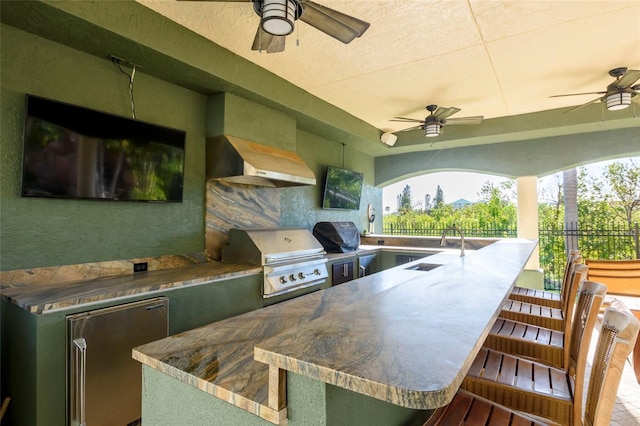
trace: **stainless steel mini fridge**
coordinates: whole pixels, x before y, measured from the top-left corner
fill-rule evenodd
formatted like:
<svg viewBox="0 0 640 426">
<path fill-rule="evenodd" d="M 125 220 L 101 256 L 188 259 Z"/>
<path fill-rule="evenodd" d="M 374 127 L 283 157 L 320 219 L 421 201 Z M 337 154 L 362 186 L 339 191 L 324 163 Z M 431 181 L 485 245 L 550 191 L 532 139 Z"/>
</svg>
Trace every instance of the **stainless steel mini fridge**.
<svg viewBox="0 0 640 426">
<path fill-rule="evenodd" d="M 76 314 L 67 316 L 68 330 L 68 378 L 67 382 L 68 396 L 68 424 L 85 426 L 114 425 L 122 426 L 139 424 L 141 415 L 141 364 L 131 358 L 132 348 L 168 336 L 168 311 L 169 301 L 165 296 Z"/>
</svg>

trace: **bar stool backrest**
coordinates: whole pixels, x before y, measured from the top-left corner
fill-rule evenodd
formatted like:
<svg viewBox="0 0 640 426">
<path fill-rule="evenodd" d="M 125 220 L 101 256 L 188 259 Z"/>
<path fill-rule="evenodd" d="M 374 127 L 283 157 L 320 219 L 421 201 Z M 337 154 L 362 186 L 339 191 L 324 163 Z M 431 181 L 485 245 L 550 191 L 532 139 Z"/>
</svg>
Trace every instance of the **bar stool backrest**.
<svg viewBox="0 0 640 426">
<path fill-rule="evenodd" d="M 586 367 L 590 343 L 601 306 L 606 293 L 606 286 L 600 283 L 584 280 L 580 286 L 576 303 L 575 311 L 572 323 L 569 350 L 569 362 L 567 365 L 567 373 L 574 389 L 573 418 L 579 420 L 582 416 L 583 398 L 580 396 L 584 395 Z"/>
<path fill-rule="evenodd" d="M 605 310 L 599 337 L 592 365 L 586 401 L 583 426 L 604 426 L 610 423 L 620 379 L 627 359 L 635 344 L 640 328 L 640 321 L 628 310 L 611 307 Z"/>
<path fill-rule="evenodd" d="M 561 294 L 560 298 L 561 304 L 561 308 L 562 312 L 566 313 L 570 305 L 576 301 L 570 297 L 571 287 L 572 283 L 573 285 L 572 278 L 574 277 L 577 265 L 583 265 L 583 258 L 580 254 L 576 252 L 572 252 L 569 258 L 565 267 L 564 277 L 562 283 Z M 586 279 L 586 275 L 584 278 Z"/>
</svg>

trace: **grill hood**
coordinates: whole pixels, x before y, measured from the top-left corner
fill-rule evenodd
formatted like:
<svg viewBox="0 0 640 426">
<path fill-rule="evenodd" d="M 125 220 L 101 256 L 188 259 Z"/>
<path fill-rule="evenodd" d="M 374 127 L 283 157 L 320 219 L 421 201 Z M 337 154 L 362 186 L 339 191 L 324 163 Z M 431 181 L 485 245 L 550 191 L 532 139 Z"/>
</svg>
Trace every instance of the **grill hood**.
<svg viewBox="0 0 640 426">
<path fill-rule="evenodd" d="M 271 187 L 285 187 L 307 185 L 316 185 L 316 178 L 312 171 L 297 154 L 269 146 L 227 135 L 222 135 L 207 139 L 207 178 L 237 183 Z"/>
<path fill-rule="evenodd" d="M 222 261 L 227 262 L 261 265 L 286 261 L 297 260 L 325 254 L 324 248 L 312 234 L 309 230 L 300 228 L 257 228 L 253 229 L 243 228 L 234 228 L 229 230 L 229 237 L 222 250 Z"/>
</svg>

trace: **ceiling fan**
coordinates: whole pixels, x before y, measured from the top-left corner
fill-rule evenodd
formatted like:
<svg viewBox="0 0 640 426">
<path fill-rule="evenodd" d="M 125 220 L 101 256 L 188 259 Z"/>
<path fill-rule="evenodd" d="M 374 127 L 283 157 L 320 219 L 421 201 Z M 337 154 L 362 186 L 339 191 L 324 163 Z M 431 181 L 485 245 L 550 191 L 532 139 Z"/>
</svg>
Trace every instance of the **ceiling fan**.
<svg viewBox="0 0 640 426">
<path fill-rule="evenodd" d="M 449 119 L 450 116 L 460 111 L 460 108 L 452 107 L 444 108 L 433 104 L 425 107 L 431 113 L 424 120 L 402 117 L 396 117 L 390 121 L 409 122 L 417 122 L 422 124 L 401 130 L 402 131 L 408 131 L 418 129 L 425 130 L 425 137 L 433 137 L 437 136 L 442 132 L 442 128 L 447 124 L 451 125 L 472 124 L 480 124 L 483 120 L 483 116 L 477 116 L 454 118 Z"/>
<path fill-rule="evenodd" d="M 640 79 L 640 70 L 629 70 L 625 67 L 618 67 L 609 71 L 609 75 L 615 78 L 615 81 L 608 85 L 605 91 L 579 93 L 571 94 L 555 95 L 550 97 L 559 97 L 594 94 L 599 94 L 604 96 L 592 100 L 584 104 L 572 108 L 564 112 L 570 112 L 591 104 L 598 102 L 605 102 L 608 110 L 618 110 L 628 108 L 631 104 L 631 99 L 637 95 L 640 90 L 640 84 L 632 85 Z"/>
<path fill-rule="evenodd" d="M 309 0 L 199 0 L 204 1 L 227 2 L 252 1 L 255 13 L 261 18 L 251 49 L 271 53 L 282 52 L 285 48 L 285 37 L 293 32 L 295 21 L 299 19 L 332 37 L 346 44 L 359 37 L 369 28 L 370 24 L 361 20 L 324 6 Z"/>
</svg>

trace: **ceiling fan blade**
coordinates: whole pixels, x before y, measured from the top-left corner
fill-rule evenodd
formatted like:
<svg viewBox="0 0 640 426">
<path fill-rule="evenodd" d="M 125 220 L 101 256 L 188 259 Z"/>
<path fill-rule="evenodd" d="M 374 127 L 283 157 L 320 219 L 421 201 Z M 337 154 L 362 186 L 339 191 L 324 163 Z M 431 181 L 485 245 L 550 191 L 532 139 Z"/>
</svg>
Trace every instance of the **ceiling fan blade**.
<svg viewBox="0 0 640 426">
<path fill-rule="evenodd" d="M 346 44 L 361 36 L 368 28 L 370 24 L 366 22 L 310 1 L 302 1 L 304 11 L 299 19 L 330 36 Z"/>
<path fill-rule="evenodd" d="M 285 40 L 286 40 L 285 36 L 274 36 L 272 42 L 267 50 L 267 53 L 274 53 L 283 52 L 285 49 Z"/>
<path fill-rule="evenodd" d="M 263 30 L 261 25 L 258 26 L 251 49 L 259 51 L 267 51 L 267 53 L 275 53 L 284 51 L 285 45 L 285 36 L 275 36 L 270 34 Z"/>
<path fill-rule="evenodd" d="M 554 95 L 550 96 L 550 98 L 561 97 L 573 96 L 584 95 L 603 94 L 607 93 L 605 92 L 607 91 L 600 91 L 596 92 L 588 92 L 580 93 L 568 94 Z"/>
<path fill-rule="evenodd" d="M 475 124 L 481 124 L 484 118 L 483 116 L 470 116 L 468 117 L 464 117 L 454 118 L 446 120 L 446 125 L 458 125 Z"/>
<path fill-rule="evenodd" d="M 564 112 L 564 113 L 568 113 L 576 110 L 594 103 L 601 101 L 601 98 L 597 98 L 593 100 L 578 106 L 571 108 Z"/>
<path fill-rule="evenodd" d="M 615 85 L 620 88 L 625 88 L 629 87 L 635 83 L 636 81 L 640 79 L 640 70 L 627 70 L 626 72 Z"/>
<path fill-rule="evenodd" d="M 445 119 L 461 110 L 460 108 L 452 107 L 438 107 L 434 114 L 437 118 L 441 119 Z"/>
<path fill-rule="evenodd" d="M 420 120 L 411 118 L 401 117 L 393 117 L 395 118 L 389 121 L 409 122 L 424 122 L 424 120 Z"/>
</svg>

